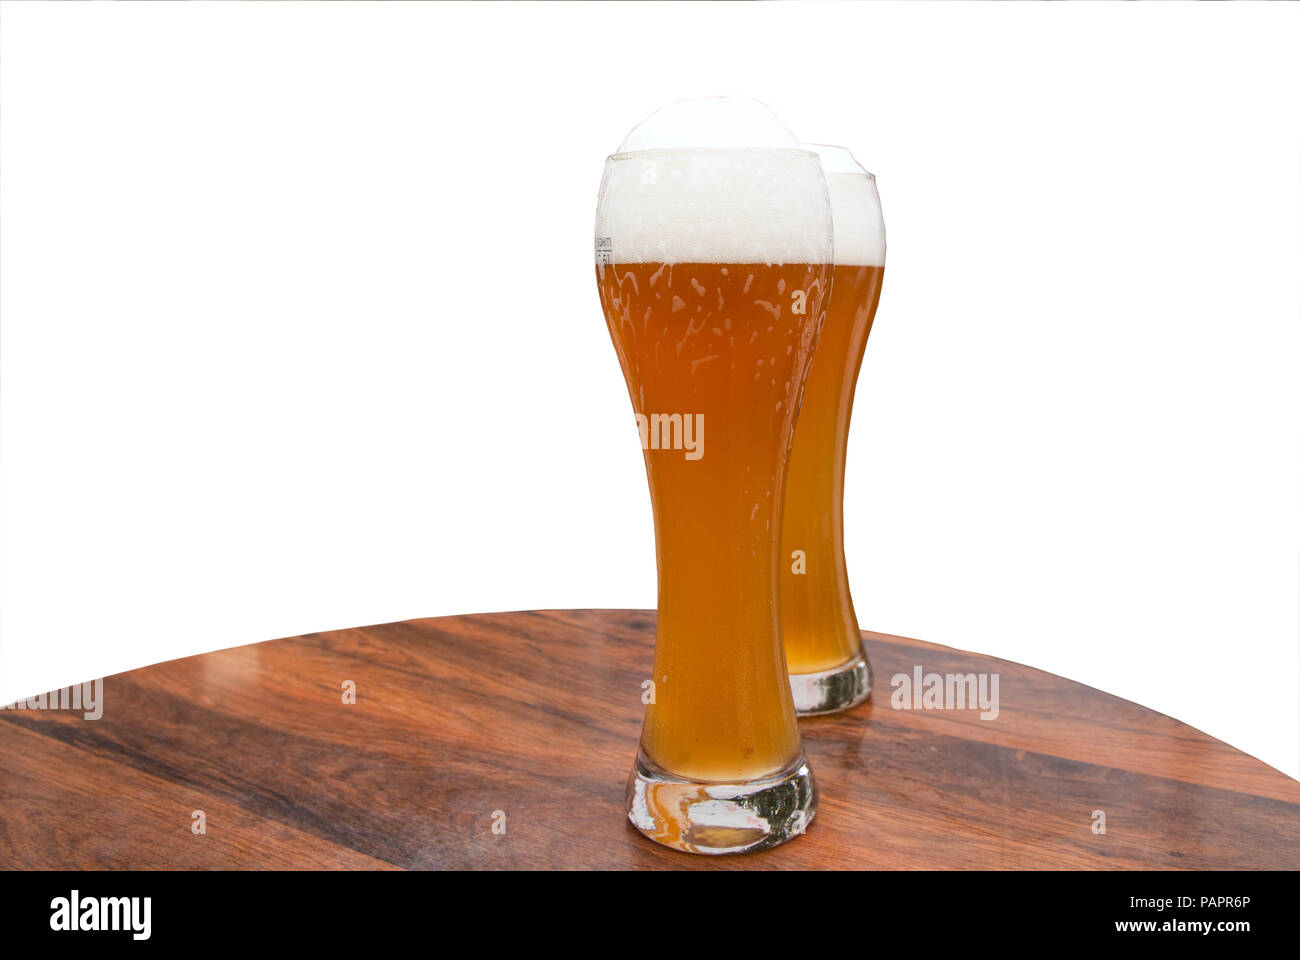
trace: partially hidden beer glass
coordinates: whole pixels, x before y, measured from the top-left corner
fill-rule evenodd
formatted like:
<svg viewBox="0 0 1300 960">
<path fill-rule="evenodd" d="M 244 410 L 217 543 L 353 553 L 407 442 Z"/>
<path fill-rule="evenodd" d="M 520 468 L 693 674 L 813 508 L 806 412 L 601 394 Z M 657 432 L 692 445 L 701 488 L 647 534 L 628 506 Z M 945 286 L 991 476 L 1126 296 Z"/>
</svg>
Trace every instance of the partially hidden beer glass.
<svg viewBox="0 0 1300 960">
<path fill-rule="evenodd" d="M 831 275 L 832 226 L 825 180 L 816 154 L 803 148 L 761 103 L 714 98 L 670 105 L 637 126 L 606 164 L 596 216 L 596 273 L 604 316 L 627 383 L 641 440 L 655 523 L 659 593 L 655 656 L 640 744 L 627 792 L 628 819 L 648 838 L 683 851 L 716 854 L 762 849 L 800 834 L 813 818 L 817 794 L 797 727 L 781 638 L 778 554 L 786 467 L 799 400 L 819 330 Z"/>
<path fill-rule="evenodd" d="M 842 710 L 868 698 L 871 687 L 871 671 L 850 594 L 843 542 L 843 501 L 848 432 L 856 382 L 875 313 L 883 279 L 885 246 L 884 225 L 874 177 L 861 168 L 847 149 L 835 146 L 805 145 L 819 153 L 828 184 L 834 224 L 834 277 L 826 318 L 805 389 L 788 472 L 782 541 L 782 601 L 785 647 L 794 701 L 800 716 Z"/>
</svg>

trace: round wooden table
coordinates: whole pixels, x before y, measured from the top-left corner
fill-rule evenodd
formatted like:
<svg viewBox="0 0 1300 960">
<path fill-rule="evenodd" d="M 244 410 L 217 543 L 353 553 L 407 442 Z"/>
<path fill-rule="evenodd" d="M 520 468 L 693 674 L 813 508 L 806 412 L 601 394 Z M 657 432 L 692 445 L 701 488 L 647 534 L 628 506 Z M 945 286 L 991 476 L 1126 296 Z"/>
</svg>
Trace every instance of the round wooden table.
<svg viewBox="0 0 1300 960">
<path fill-rule="evenodd" d="M 105 680 L 101 719 L 68 710 L 0 711 L 0 864 L 7 868 L 1128 868 L 1300 868 L 1300 783 L 1178 721 L 1088 687 L 1025 666 L 900 637 L 865 633 L 876 679 L 872 700 L 846 713 L 801 721 L 807 752 L 821 790 L 820 809 L 806 836 L 767 852 L 731 857 L 699 857 L 663 849 L 640 836 L 625 820 L 622 790 L 639 739 L 641 684 L 651 669 L 655 614 L 650 611 L 523 611 L 417 620 L 269 641 L 147 667 Z M 1000 715 L 983 721 L 977 710 L 894 710 L 889 677 L 923 672 L 999 674 Z"/>
</svg>

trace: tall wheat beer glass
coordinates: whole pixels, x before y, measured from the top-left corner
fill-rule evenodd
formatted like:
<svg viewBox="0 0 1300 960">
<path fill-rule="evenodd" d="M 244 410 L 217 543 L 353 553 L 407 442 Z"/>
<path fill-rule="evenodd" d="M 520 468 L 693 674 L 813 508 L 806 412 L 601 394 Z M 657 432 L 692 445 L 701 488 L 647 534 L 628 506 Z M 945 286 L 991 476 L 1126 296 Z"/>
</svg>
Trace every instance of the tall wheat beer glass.
<svg viewBox="0 0 1300 960">
<path fill-rule="evenodd" d="M 812 819 L 817 792 L 803 752 L 784 658 L 779 601 L 779 543 L 784 482 L 798 404 L 818 333 L 831 274 L 832 226 L 824 176 L 816 154 L 803 148 L 761 103 L 719 98 L 671 104 L 639 125 L 606 163 L 596 216 L 596 271 L 602 308 L 627 383 L 643 448 L 655 525 L 659 590 L 655 657 L 640 745 L 627 793 L 629 819 L 648 838 L 683 851 L 718 854 L 765 848 L 799 835 Z"/>
<path fill-rule="evenodd" d="M 850 594 L 843 545 L 843 501 L 847 443 L 855 386 L 882 285 L 885 248 L 884 225 L 874 177 L 860 167 L 846 148 L 807 144 L 819 154 L 827 180 L 834 223 L 834 281 L 819 344 L 808 377 L 793 446 L 787 482 L 782 544 L 782 603 L 785 645 L 795 706 L 800 715 L 832 712 L 857 704 L 870 695 L 871 673 Z"/>
</svg>

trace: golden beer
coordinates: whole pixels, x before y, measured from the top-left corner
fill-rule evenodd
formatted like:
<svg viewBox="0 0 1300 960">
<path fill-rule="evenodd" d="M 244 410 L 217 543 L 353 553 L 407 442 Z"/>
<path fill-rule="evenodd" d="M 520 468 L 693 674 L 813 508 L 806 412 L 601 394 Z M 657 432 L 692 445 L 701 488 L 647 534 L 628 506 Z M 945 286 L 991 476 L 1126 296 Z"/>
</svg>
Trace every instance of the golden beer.
<svg viewBox="0 0 1300 960">
<path fill-rule="evenodd" d="M 802 148 L 765 108 L 750 101 L 707 100 L 671 105 L 639 126 L 606 165 L 597 212 L 596 270 L 601 306 L 628 387 L 643 452 L 654 515 L 658 579 L 658 616 L 655 651 L 639 751 L 628 786 L 628 818 L 651 839 L 690 852 L 729 853 L 774 845 L 802 832 L 815 811 L 815 787 L 803 753 L 781 637 L 779 543 L 786 472 L 799 399 L 816 344 L 831 277 L 831 220 L 824 176 L 816 155 Z"/>
<path fill-rule="evenodd" d="M 741 781 L 771 773 L 797 760 L 801 748 L 781 650 L 776 594 L 778 575 L 777 543 L 787 456 L 795 417 L 794 402 L 811 358 L 828 270 L 825 265 L 650 263 L 607 268 L 599 281 L 602 306 L 635 406 L 647 429 L 660 428 L 642 444 L 656 525 L 659 613 L 654 672 L 655 700 L 646 710 L 641 747 L 660 767 L 702 781 Z M 793 290 L 814 291 L 802 315 L 790 310 Z"/>
<path fill-rule="evenodd" d="M 818 147 L 826 173 L 835 227 L 834 282 L 821 337 L 807 381 L 789 467 L 782 538 L 782 605 L 786 653 L 796 705 L 801 714 L 830 712 L 858 703 L 870 693 L 870 671 L 851 598 L 843 542 L 843 505 L 847 442 L 856 382 L 880 294 L 884 267 L 884 231 L 874 180 L 841 148 Z"/>
</svg>

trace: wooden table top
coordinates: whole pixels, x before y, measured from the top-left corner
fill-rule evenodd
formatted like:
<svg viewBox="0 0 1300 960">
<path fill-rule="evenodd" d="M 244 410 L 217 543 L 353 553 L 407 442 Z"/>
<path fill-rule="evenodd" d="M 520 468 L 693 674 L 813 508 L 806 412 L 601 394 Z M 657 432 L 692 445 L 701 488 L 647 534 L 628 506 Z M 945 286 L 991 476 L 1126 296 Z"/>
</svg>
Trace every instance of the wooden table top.
<svg viewBox="0 0 1300 960">
<path fill-rule="evenodd" d="M 588 610 L 519 612 L 417 620 L 271 641 L 160 664 L 106 679 L 101 719 L 66 710 L 0 711 L 0 865 L 9 868 L 1210 868 L 1300 868 L 1300 782 L 1178 721 L 1077 683 L 1014 663 L 900 637 L 865 633 L 877 680 L 871 700 L 847 713 L 800 721 L 806 749 L 822 794 L 818 815 L 805 836 L 770 851 L 730 857 L 696 857 L 656 846 L 626 824 L 622 795 L 639 734 L 641 683 L 651 670 L 654 612 Z M 1001 710 L 996 720 L 981 720 L 977 711 L 893 709 L 889 678 L 920 665 L 926 673 L 998 673 Z M 343 704 L 344 681 L 355 683 L 356 703 Z M 195 834 L 193 812 L 202 810 L 207 832 Z M 1094 833 L 1097 810 L 1105 812 L 1105 834 Z"/>
</svg>

